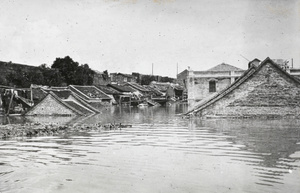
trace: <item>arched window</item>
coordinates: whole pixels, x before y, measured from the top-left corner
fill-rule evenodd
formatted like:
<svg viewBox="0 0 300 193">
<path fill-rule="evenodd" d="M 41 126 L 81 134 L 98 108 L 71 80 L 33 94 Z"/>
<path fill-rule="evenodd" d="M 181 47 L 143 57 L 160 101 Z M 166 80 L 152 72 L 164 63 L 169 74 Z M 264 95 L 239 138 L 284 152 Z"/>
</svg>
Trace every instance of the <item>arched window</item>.
<svg viewBox="0 0 300 193">
<path fill-rule="evenodd" d="M 216 81 L 214 80 L 210 80 L 209 83 L 209 92 L 216 92 Z"/>
</svg>

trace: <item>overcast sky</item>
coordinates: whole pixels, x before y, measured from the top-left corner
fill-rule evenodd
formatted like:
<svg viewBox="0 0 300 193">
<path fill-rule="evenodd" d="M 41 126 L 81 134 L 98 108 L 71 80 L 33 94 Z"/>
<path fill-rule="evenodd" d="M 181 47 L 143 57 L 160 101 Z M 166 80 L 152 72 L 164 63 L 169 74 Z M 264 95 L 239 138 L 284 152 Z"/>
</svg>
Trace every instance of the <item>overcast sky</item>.
<svg viewBox="0 0 300 193">
<path fill-rule="evenodd" d="M 130 72 L 139 72 L 145 74 L 152 74 L 152 63 L 154 67 L 154 74 L 165 75 L 176 77 L 177 65 L 180 72 L 189 66 L 194 70 L 205 70 L 223 62 L 245 69 L 248 62 L 244 57 L 250 60 L 257 58 L 262 60 L 268 57 L 275 59 L 294 59 L 294 66 L 300 67 L 300 0 L 277 1 L 245 0 L 135 0 L 0 0 L 0 60 L 37 66 L 44 63 L 51 65 L 55 58 L 69 56 L 81 64 L 87 63 L 93 69 L 101 71 L 132 73 Z"/>
</svg>

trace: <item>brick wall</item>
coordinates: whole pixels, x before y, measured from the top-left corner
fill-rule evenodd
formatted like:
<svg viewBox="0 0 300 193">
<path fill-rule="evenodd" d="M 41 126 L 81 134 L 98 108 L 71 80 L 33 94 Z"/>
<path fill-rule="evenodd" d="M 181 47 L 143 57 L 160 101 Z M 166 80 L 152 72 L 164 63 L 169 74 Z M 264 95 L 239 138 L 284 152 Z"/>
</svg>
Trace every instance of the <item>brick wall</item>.
<svg viewBox="0 0 300 193">
<path fill-rule="evenodd" d="M 75 115 L 75 113 L 71 110 L 64 106 L 53 98 L 51 95 L 47 95 L 45 99 L 43 100 L 38 104 L 32 110 L 28 111 L 26 115 Z"/>
<path fill-rule="evenodd" d="M 297 116 L 300 112 L 300 86 L 291 79 L 285 74 L 268 62 L 263 67 L 237 88 L 227 95 L 201 111 L 198 115 L 203 116 L 212 115 L 223 116 L 276 116 Z"/>
</svg>

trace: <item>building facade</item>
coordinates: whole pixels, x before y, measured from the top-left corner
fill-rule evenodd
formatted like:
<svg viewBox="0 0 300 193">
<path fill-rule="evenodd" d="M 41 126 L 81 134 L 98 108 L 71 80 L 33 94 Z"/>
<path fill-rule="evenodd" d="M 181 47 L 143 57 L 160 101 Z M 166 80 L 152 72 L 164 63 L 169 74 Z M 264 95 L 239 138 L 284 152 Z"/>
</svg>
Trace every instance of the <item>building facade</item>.
<svg viewBox="0 0 300 193">
<path fill-rule="evenodd" d="M 187 74 L 186 82 L 186 86 L 188 95 L 188 102 L 189 106 L 194 106 L 198 102 L 218 92 L 219 91 L 224 89 L 234 82 L 238 78 L 244 73 L 244 70 L 230 65 L 228 64 L 222 63 L 206 71 L 195 71 L 189 70 Z"/>
</svg>

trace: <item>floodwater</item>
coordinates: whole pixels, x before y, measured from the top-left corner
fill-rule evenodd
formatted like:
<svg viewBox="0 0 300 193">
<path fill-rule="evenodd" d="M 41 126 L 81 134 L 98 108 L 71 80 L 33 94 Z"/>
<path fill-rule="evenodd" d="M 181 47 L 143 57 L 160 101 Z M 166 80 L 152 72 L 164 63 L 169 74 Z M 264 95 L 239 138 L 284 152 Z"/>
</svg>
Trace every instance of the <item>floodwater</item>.
<svg viewBox="0 0 300 193">
<path fill-rule="evenodd" d="M 169 107 L 147 108 L 140 109 L 134 108 L 115 108 L 107 110 L 98 115 L 75 120 L 69 117 L 57 118 L 40 118 L 41 122 L 56 122 L 68 124 L 113 123 L 132 124 L 132 128 L 123 128 L 119 130 L 105 130 L 89 132 L 74 133 L 62 136 L 9 139 L 0 141 L 0 192 L 31 192 L 41 193 L 56 192 L 101 192 L 105 193 L 128 192 L 146 193 L 165 192 L 263 192 L 300 192 L 300 120 L 260 120 L 246 119 L 218 120 L 214 119 L 202 120 L 197 119 L 191 120 L 183 119 L 179 114 L 186 110 L 184 106 L 174 106 Z M 35 122 L 40 120 L 36 118 L 27 119 L 12 118 L 9 122 Z M 2 121 L 7 123 L 7 119 Z"/>
</svg>

